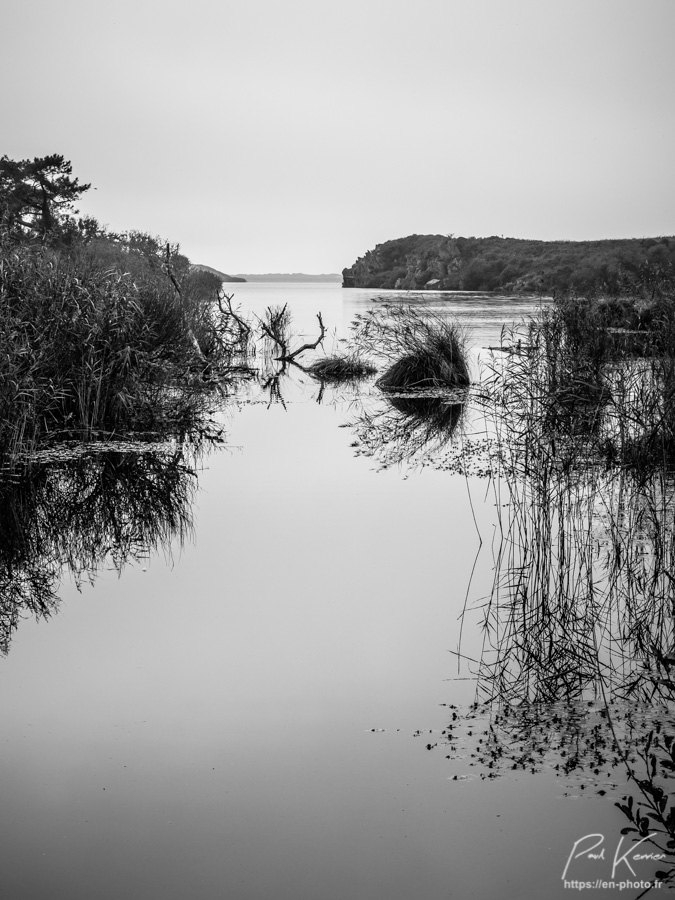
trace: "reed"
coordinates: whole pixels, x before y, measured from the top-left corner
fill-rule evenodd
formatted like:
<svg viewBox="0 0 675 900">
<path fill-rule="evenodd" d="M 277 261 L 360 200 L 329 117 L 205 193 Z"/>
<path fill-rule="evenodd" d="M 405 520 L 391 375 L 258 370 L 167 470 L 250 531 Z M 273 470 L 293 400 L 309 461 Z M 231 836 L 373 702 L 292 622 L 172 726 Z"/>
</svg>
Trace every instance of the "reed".
<svg viewBox="0 0 675 900">
<path fill-rule="evenodd" d="M 388 306 L 357 317 L 352 330 L 352 342 L 363 355 L 381 357 L 388 367 L 376 384 L 384 391 L 435 391 L 466 387 L 471 382 L 466 347 L 466 336 L 455 321 L 427 310 L 419 310 L 413 307 Z"/>
<path fill-rule="evenodd" d="M 322 380 L 336 383 L 364 378 L 376 373 L 377 368 L 367 361 L 356 355 L 337 356 L 333 355 L 321 358 L 307 367 L 306 371 Z"/>
<path fill-rule="evenodd" d="M 102 268 L 94 258 L 60 255 L 47 249 L 19 246 L 0 235 L 0 454 L 6 458 L 30 453 L 44 441 L 71 438 L 88 440 L 162 428 L 190 417 L 195 406 L 203 401 L 206 371 L 225 371 L 236 351 L 228 337 L 227 324 L 211 297 L 196 288 L 187 274 L 178 290 L 163 271 L 143 270 L 133 275 L 117 266 Z"/>
</svg>

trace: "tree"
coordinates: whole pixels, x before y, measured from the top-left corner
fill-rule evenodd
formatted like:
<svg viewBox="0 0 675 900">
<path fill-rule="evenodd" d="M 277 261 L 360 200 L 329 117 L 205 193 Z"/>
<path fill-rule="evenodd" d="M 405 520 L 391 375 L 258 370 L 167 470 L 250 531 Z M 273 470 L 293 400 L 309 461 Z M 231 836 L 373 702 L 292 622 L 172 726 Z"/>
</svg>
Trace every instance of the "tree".
<svg viewBox="0 0 675 900">
<path fill-rule="evenodd" d="M 77 178 L 72 178 L 72 164 L 61 155 L 54 154 L 46 157 L 16 161 L 4 156 L 0 159 L 0 223 L 15 235 L 45 238 L 59 232 L 63 225 L 75 211 L 74 204 L 84 192 L 90 188 L 91 184 L 80 184 Z"/>
</svg>

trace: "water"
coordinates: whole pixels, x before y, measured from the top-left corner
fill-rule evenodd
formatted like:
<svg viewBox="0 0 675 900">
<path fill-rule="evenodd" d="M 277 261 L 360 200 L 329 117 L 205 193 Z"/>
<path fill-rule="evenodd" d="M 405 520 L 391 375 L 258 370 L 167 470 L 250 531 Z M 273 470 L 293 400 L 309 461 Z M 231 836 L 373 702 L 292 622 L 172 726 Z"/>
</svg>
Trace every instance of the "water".
<svg viewBox="0 0 675 900">
<path fill-rule="evenodd" d="M 442 311 L 459 318 L 469 331 L 472 346 L 476 349 L 498 343 L 502 326 L 532 315 L 540 307 L 540 302 L 529 298 L 481 294 L 466 292 L 417 292 L 371 289 L 354 289 L 344 290 L 338 285 L 329 283 L 303 284 L 263 283 L 248 283 L 231 285 L 235 304 L 257 316 L 262 316 L 266 307 L 289 303 L 292 308 L 294 325 L 298 335 L 316 337 L 318 333 L 315 316 L 320 311 L 330 333 L 325 347 L 330 353 L 332 337 L 343 338 L 348 335 L 350 325 L 356 315 L 383 303 L 406 303 L 421 304 L 435 311 Z"/>
<path fill-rule="evenodd" d="M 222 414 L 227 444 L 201 458 L 193 504 L 186 487 L 184 537 L 118 571 L 108 557 L 91 584 L 66 580 L 59 590 L 59 611 L 47 621 L 26 617 L 14 634 L 0 679 L 2 802 L 0 814 L 4 893 L 11 900 L 38 897 L 113 900 L 249 898 L 401 900 L 411 898 L 529 898 L 567 896 L 561 876 L 574 842 L 592 833 L 603 834 L 610 859 L 626 822 L 608 797 L 581 788 L 582 781 L 520 771 L 491 780 L 471 756 L 478 731 L 452 755 L 446 733 L 453 705 L 465 710 L 475 696 L 471 668 L 456 662 L 462 608 L 491 590 L 495 503 L 483 481 L 432 469 L 381 468 L 376 459 L 356 453 L 354 428 L 340 427 L 359 414 L 355 397 L 329 392 L 319 400 L 317 385 L 299 371 L 283 382 L 284 406 L 255 388 Z M 343 291 L 334 285 L 235 285 L 235 299 L 248 313 L 289 302 L 298 331 L 313 337 L 318 310 L 339 344 L 354 314 L 369 308 L 377 291 Z M 468 323 L 476 348 L 497 344 L 502 325 L 535 309 L 530 301 L 459 297 L 430 301 Z M 481 655 L 477 611 L 465 625 L 460 650 L 474 659 Z M 611 864 L 578 859 L 567 877 L 610 877 Z M 607 781 L 620 786 L 621 771 L 611 770 Z"/>
</svg>

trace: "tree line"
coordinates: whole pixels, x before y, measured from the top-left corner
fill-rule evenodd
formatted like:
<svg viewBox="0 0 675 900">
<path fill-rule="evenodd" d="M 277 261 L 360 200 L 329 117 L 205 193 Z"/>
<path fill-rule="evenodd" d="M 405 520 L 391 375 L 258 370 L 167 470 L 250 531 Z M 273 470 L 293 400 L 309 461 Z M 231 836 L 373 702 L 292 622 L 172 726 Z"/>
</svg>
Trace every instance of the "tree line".
<svg viewBox="0 0 675 900">
<path fill-rule="evenodd" d="M 343 286 L 392 289 L 474 291 L 554 295 L 572 292 L 589 296 L 617 296 L 639 293 L 651 297 L 675 283 L 675 237 L 586 241 L 541 241 L 496 237 L 481 238 L 415 234 L 379 244 L 343 271 Z"/>
</svg>

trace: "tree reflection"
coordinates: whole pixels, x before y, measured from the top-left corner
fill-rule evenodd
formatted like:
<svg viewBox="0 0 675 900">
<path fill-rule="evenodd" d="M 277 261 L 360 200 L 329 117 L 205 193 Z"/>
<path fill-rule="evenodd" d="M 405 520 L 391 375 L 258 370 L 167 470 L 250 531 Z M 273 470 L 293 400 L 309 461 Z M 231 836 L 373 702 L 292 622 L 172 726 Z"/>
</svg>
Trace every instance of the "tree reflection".
<svg viewBox="0 0 675 900">
<path fill-rule="evenodd" d="M 13 632 L 26 613 L 47 617 L 58 609 L 58 589 L 64 572 L 70 573 L 78 583 L 93 577 L 104 562 L 120 571 L 127 562 L 142 560 L 158 549 L 170 553 L 172 545 L 182 543 L 191 530 L 191 505 L 196 483 L 194 470 L 187 464 L 183 446 L 141 445 L 133 449 L 56 454 L 58 459 L 34 463 L 0 480 L 0 652 L 7 653 Z"/>
</svg>

